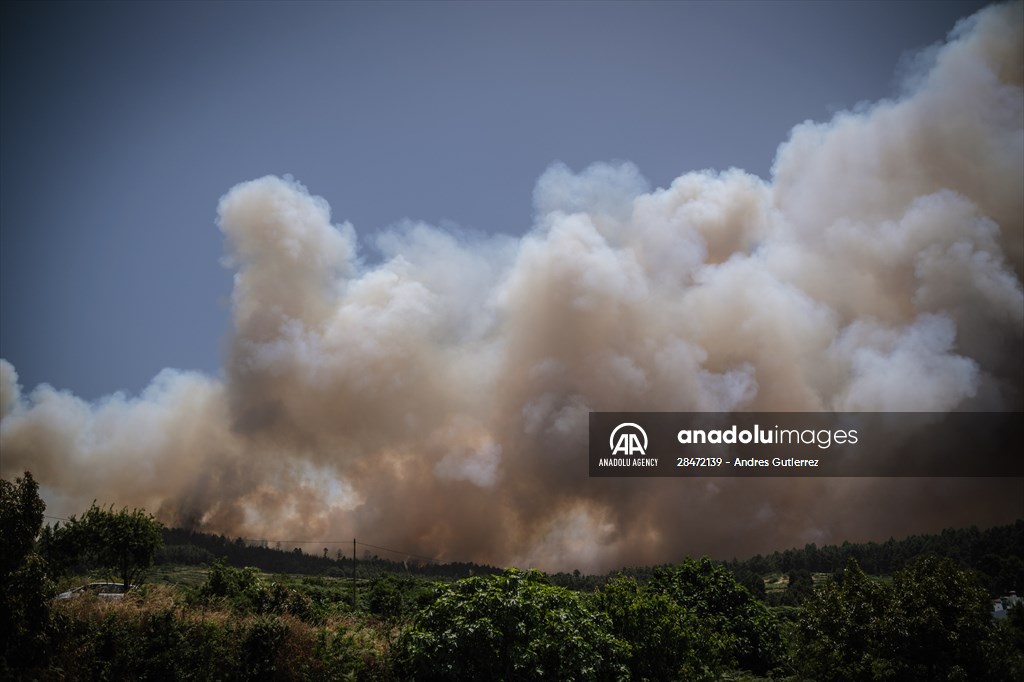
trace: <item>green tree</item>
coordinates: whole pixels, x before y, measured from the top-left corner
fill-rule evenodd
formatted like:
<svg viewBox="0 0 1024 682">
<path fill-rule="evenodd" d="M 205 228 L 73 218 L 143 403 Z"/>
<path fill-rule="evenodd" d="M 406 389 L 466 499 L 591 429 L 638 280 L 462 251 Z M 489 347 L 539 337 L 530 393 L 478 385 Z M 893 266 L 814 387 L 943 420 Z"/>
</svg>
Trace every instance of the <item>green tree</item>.
<svg viewBox="0 0 1024 682">
<path fill-rule="evenodd" d="M 889 607 L 882 615 L 881 639 L 896 679 L 923 682 L 930 680 L 981 680 L 998 678 L 993 669 L 989 646 L 994 633 L 991 611 L 991 600 L 973 573 L 960 569 L 949 558 L 924 557 L 894 576 Z"/>
<path fill-rule="evenodd" d="M 814 583 L 812 573 L 805 569 L 794 569 L 789 572 L 787 589 L 784 592 L 773 595 L 774 599 L 770 603 L 774 605 L 780 605 L 797 606 L 803 603 L 814 591 Z"/>
<path fill-rule="evenodd" d="M 25 472 L 24 477 L 16 479 L 14 483 L 0 479 L 0 546 L 3 550 L 0 554 L 0 576 L 9 576 L 23 565 L 33 546 L 42 524 L 45 505 L 38 494 L 38 485 L 34 480 L 30 472 Z"/>
<path fill-rule="evenodd" d="M 1024 679 L 1024 605 L 1019 604 L 1010 608 L 1006 618 L 996 624 L 997 628 L 995 650 L 1004 653 L 1004 659 L 998 662 L 1006 673 L 1006 679 L 1012 679 L 1017 680 Z"/>
<path fill-rule="evenodd" d="M 799 631 L 801 645 L 798 665 L 805 676 L 822 682 L 856 680 L 898 680 L 906 682 L 944 680 L 1006 680 L 1007 653 L 999 646 L 1000 634 L 992 620 L 990 600 L 974 574 L 956 566 L 951 560 L 925 556 L 906 569 L 896 573 L 890 585 L 868 578 L 852 560 L 843 575 L 842 584 L 831 583 L 818 590 L 805 604 L 806 614 Z"/>
<path fill-rule="evenodd" d="M 83 560 L 89 565 L 104 569 L 117 575 L 127 588 L 138 583 L 144 573 L 152 564 L 157 551 L 162 545 L 162 525 L 142 509 L 114 511 L 113 506 L 105 510 L 93 504 L 79 519 L 72 515 L 66 524 L 47 529 L 40 540 L 44 554 L 59 570 L 64 571 Z"/>
<path fill-rule="evenodd" d="M 438 586 L 435 601 L 419 612 L 412 627 L 401 636 L 397 644 L 397 673 L 402 680 L 611 680 L 626 679 L 628 672 L 623 664 L 629 648 L 609 632 L 610 624 L 607 617 L 588 608 L 581 595 L 547 584 L 540 572 L 509 569 L 499 575 L 466 578 L 451 584 Z"/>
<path fill-rule="evenodd" d="M 779 623 L 764 604 L 755 599 L 747 589 L 737 583 L 731 572 L 722 565 L 707 558 L 697 560 L 689 559 L 676 566 L 656 568 L 652 575 L 650 589 L 665 594 L 697 617 L 704 633 L 705 657 L 723 667 L 737 667 L 763 675 L 783 663 L 783 647 Z"/>
<path fill-rule="evenodd" d="M 595 606 L 609 616 L 612 622 L 612 634 L 631 645 L 628 663 L 631 680 L 701 680 L 714 679 L 718 671 L 714 662 L 721 660 L 725 645 L 725 640 L 705 631 L 695 614 L 664 594 L 647 589 L 631 577 L 619 575 L 608 582 L 593 598 Z"/>
<path fill-rule="evenodd" d="M 889 587 L 868 577 L 852 558 L 839 581 L 831 581 L 813 595 L 805 604 L 805 615 L 799 630 L 801 642 L 799 664 L 803 673 L 809 678 L 823 682 L 849 680 L 872 680 L 879 646 L 876 619 L 890 600 Z"/>
<path fill-rule="evenodd" d="M 749 569 L 736 569 L 733 572 L 737 582 L 742 585 L 755 597 L 762 601 L 766 599 L 766 591 L 763 576 Z"/>
<path fill-rule="evenodd" d="M 0 479 L 0 653 L 3 657 L 0 667 L 0 677 L 8 667 L 20 667 L 38 663 L 45 651 L 47 629 L 49 622 L 49 600 L 53 592 L 53 585 L 48 577 L 45 563 L 33 550 L 35 539 L 41 529 L 45 505 L 38 494 L 38 485 L 28 471 L 13 483 Z"/>
</svg>

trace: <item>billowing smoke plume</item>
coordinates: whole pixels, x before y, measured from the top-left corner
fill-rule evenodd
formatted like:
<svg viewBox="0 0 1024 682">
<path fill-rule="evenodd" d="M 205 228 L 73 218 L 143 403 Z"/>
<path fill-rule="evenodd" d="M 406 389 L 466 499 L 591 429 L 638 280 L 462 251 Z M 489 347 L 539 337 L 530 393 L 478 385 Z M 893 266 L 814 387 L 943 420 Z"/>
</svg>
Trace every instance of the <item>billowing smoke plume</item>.
<svg viewBox="0 0 1024 682">
<path fill-rule="evenodd" d="M 352 225 L 332 225 L 329 207 L 294 180 L 266 177 L 235 186 L 221 199 L 218 215 L 234 270 L 233 331 L 223 379 L 165 369 L 137 399 L 117 395 L 92 404 L 44 385 L 24 395 L 11 364 L 0 361 L 0 439 L 5 477 L 33 470 L 54 514 L 79 512 L 92 501 L 145 506 L 167 523 L 249 537 L 326 540 L 351 538 L 441 558 L 596 570 L 703 553 L 724 557 L 801 544 L 895 535 L 951 525 L 993 523 L 1024 516 L 1021 481 L 891 480 L 589 479 L 585 455 L 588 410 L 799 411 L 1021 409 L 1024 330 L 1024 41 L 1020 3 L 988 9 L 959 25 L 898 99 L 795 128 L 777 153 L 770 183 L 739 170 L 688 172 L 664 189 L 651 190 L 633 165 L 594 165 L 577 174 L 558 164 L 545 171 L 534 190 L 535 227 L 521 239 L 404 224 L 376 238 L 380 260 L 361 257 Z"/>
</svg>

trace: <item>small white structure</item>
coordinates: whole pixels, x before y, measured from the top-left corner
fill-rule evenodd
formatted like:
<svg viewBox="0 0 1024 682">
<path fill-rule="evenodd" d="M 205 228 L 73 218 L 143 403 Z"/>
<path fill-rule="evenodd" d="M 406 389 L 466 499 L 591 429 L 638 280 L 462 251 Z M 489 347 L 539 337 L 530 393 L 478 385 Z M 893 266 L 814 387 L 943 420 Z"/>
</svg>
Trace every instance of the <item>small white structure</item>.
<svg viewBox="0 0 1024 682">
<path fill-rule="evenodd" d="M 992 613 L 992 618 L 996 620 L 1007 618 L 1007 613 L 1010 608 L 1019 608 L 1023 600 L 1017 595 L 1015 591 L 1011 591 L 1008 595 L 993 600 Z"/>
</svg>

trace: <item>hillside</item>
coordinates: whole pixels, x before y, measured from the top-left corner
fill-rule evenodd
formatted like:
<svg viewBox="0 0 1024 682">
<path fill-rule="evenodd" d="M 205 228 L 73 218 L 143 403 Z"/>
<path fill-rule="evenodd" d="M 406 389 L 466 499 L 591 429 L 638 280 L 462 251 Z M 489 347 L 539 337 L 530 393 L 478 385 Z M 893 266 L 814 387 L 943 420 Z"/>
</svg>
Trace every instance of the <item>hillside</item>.
<svg viewBox="0 0 1024 682">
<path fill-rule="evenodd" d="M 1010 524 L 981 530 L 975 527 L 944 530 L 938 534 L 916 535 L 882 542 L 850 543 L 787 549 L 739 560 L 721 561 L 741 583 L 750 586 L 759 580 L 796 571 L 820 574 L 834 574 L 842 571 L 852 558 L 869 575 L 889 575 L 910 565 L 921 556 L 936 556 L 952 559 L 959 567 L 974 570 L 991 594 L 1000 595 L 1013 591 L 1024 592 L 1024 518 Z M 264 572 L 313 576 L 352 577 L 351 546 L 347 547 L 349 554 L 310 554 L 297 549 L 286 551 L 245 540 L 178 529 L 164 529 L 164 547 L 157 556 L 158 565 L 207 565 L 218 558 L 235 567 L 253 566 Z M 412 556 L 404 561 L 381 557 L 361 542 L 354 575 L 359 579 L 371 579 L 387 574 L 435 579 L 451 579 L 500 573 L 501 568 L 469 562 L 433 562 Z M 592 591 L 619 573 L 645 581 L 655 567 L 627 567 L 601 575 L 561 572 L 548 575 L 550 583 L 575 590 Z"/>
</svg>

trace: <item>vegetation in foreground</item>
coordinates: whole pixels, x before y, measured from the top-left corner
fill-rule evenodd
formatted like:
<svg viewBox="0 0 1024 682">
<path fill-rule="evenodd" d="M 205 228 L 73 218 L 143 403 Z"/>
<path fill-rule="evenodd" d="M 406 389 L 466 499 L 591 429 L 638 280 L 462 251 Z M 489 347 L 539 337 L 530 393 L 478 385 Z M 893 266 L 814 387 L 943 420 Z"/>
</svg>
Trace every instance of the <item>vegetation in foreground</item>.
<svg viewBox="0 0 1024 682">
<path fill-rule="evenodd" d="M 146 512 L 94 508 L 66 525 L 43 530 L 43 506 L 30 474 L 14 482 L 0 481 L 0 601 L 0 677 L 43 680 L 178 679 L 267 680 L 821 680 L 1024 680 L 1024 608 L 1014 608 L 998 623 L 991 618 L 990 577 L 946 557 L 920 556 L 885 578 L 866 574 L 854 558 L 835 574 L 799 568 L 768 573 L 770 591 L 760 576 L 748 590 L 742 568 L 704 559 L 598 577 L 508 570 L 444 581 L 410 572 L 364 574 L 353 584 L 325 565 L 321 575 L 270 575 L 256 568 L 233 566 L 203 554 L 194 544 L 159 550 L 159 526 Z M 154 558 L 192 556 L 192 560 L 150 569 L 150 579 L 117 602 L 88 597 L 54 601 L 56 591 L 100 575 L 141 576 Z M 1021 548 L 1012 544 L 994 565 L 1012 568 Z"/>
</svg>

